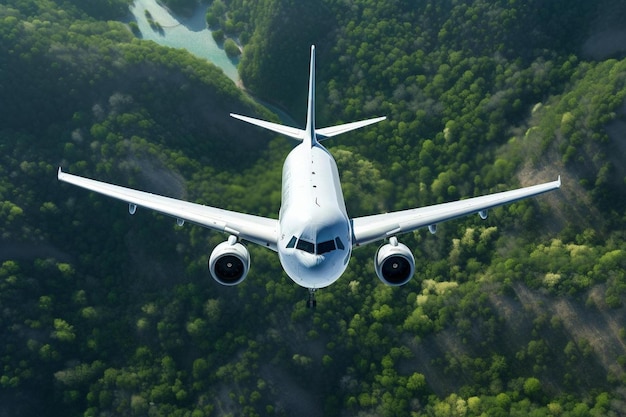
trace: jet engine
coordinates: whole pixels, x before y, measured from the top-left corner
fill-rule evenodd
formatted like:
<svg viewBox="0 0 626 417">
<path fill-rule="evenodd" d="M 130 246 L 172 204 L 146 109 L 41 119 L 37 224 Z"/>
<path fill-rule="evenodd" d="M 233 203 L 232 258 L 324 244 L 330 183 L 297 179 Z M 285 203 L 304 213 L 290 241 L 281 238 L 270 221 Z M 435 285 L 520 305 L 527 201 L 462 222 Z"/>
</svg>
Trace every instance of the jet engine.
<svg viewBox="0 0 626 417">
<path fill-rule="evenodd" d="M 236 236 L 230 236 L 228 240 L 217 245 L 211 254 L 208 263 L 208 267 L 212 277 L 218 282 L 223 285 L 230 286 L 236 285 L 242 282 L 246 277 L 250 267 L 250 258 L 249 253 L 245 246 L 237 241 Z"/>
<path fill-rule="evenodd" d="M 393 237 L 385 244 L 378 249 L 374 260 L 376 272 L 380 280 L 384 283 L 391 286 L 399 286 L 408 282 L 414 274 L 415 270 L 415 262 L 413 254 L 406 245 L 398 242 L 397 238 Z"/>
</svg>

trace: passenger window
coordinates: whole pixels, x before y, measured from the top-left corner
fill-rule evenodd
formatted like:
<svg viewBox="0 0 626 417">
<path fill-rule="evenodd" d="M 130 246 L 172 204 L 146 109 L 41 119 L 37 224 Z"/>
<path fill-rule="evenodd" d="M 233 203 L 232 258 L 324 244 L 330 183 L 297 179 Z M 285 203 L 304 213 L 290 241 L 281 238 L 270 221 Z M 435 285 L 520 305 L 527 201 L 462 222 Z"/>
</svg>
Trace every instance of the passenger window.
<svg viewBox="0 0 626 417">
<path fill-rule="evenodd" d="M 300 239 L 299 239 L 297 243 L 296 249 L 302 250 L 309 253 L 315 253 L 315 246 L 313 243 Z"/>
<path fill-rule="evenodd" d="M 336 249 L 334 240 L 330 240 L 328 241 L 322 242 L 317 245 L 317 253 L 320 254 L 326 253 Z"/>
<path fill-rule="evenodd" d="M 345 248 L 342 242 L 338 236 L 337 238 L 336 236 L 335 241 L 337 245 L 337 248 L 341 250 L 344 250 Z"/>
<path fill-rule="evenodd" d="M 288 243 L 286 247 L 289 248 L 294 248 L 297 240 L 295 236 L 292 236 L 292 237 Z"/>
</svg>

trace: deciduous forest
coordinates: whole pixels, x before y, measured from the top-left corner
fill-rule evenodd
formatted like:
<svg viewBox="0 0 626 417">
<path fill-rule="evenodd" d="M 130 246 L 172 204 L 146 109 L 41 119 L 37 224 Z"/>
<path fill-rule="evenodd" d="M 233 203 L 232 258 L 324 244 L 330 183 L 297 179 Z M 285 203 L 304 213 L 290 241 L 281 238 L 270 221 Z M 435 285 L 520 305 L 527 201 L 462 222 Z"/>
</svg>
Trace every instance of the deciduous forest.
<svg viewBox="0 0 626 417">
<path fill-rule="evenodd" d="M 239 69 L 245 92 L 208 61 L 140 39 L 122 21 L 128 14 L 128 0 L 3 0 L 0 13 L 0 416 L 567 416 L 618 416 L 626 414 L 626 46 L 626 6 L 619 0 L 391 1 L 353 0 L 213 0 L 208 11 L 209 25 L 243 48 Z M 206 258 L 227 236 L 143 210 L 130 217 L 126 204 L 56 181 L 57 167 L 76 174 L 227 209 L 274 217 L 279 214 L 282 161 L 294 144 L 228 117 L 232 112 L 279 120 L 247 94 L 271 102 L 304 124 L 309 45 L 317 45 L 317 114 L 320 127 L 384 114 L 387 121 L 324 143 L 338 163 L 349 213 L 355 216 L 433 204 L 553 180 L 560 174 L 564 183 L 560 191 L 493 210 L 484 222 L 477 215 L 441 224 L 434 236 L 425 229 L 399 237 L 416 255 L 416 277 L 403 287 L 387 287 L 377 279 L 372 261 L 377 244 L 356 249 L 346 273 L 335 285 L 318 292 L 318 309 L 305 308 L 306 293 L 283 273 L 275 252 L 250 244 L 251 272 L 241 285 L 225 288 L 210 278 Z M 194 7 L 198 1 L 164 1 L 181 14 Z"/>
</svg>

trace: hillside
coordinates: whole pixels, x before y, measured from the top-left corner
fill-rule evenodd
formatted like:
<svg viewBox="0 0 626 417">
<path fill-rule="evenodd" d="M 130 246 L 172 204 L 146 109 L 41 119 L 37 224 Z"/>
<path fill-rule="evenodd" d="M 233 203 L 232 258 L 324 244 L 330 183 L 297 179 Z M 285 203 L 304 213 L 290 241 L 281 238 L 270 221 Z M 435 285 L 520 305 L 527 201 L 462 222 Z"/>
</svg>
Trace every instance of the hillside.
<svg viewBox="0 0 626 417">
<path fill-rule="evenodd" d="M 211 11 L 227 35 L 244 43 L 240 72 L 245 86 L 256 95 L 281 106 L 298 120 L 304 115 L 309 45 L 318 45 L 318 124 L 329 125 L 382 114 L 389 121 L 327 143 L 338 164 L 351 216 L 447 201 L 563 177 L 561 191 L 492 211 L 486 222 L 473 217 L 439 225 L 436 236 L 422 230 L 400 238 L 416 254 L 416 277 L 402 288 L 386 287 L 376 279 L 372 261 L 377 245 L 357 249 L 344 277 L 318 295 L 318 310 L 305 309 L 305 292 L 285 276 L 274 253 L 249 244 L 253 266 L 247 281 L 230 289 L 212 281 L 205 265 L 209 254 L 226 236 L 141 210 L 132 217 L 121 203 L 57 182 L 56 169 L 225 208 L 268 216 L 278 215 L 282 161 L 294 144 L 231 120 L 228 112 L 274 117 L 243 94 L 219 69 L 186 53 L 139 40 L 120 22 L 127 1 L 7 0 L 0 7 L 0 339 L 0 416 L 60 415 L 64 416 L 147 415 L 190 416 L 476 416 L 485 415 L 616 416 L 626 414 L 626 277 L 624 135 L 626 119 L 626 51 L 620 41 L 626 9 L 619 1 L 472 1 L 391 2 L 315 0 L 213 1 Z M 173 1 L 170 6 L 184 8 L 195 2 Z"/>
</svg>

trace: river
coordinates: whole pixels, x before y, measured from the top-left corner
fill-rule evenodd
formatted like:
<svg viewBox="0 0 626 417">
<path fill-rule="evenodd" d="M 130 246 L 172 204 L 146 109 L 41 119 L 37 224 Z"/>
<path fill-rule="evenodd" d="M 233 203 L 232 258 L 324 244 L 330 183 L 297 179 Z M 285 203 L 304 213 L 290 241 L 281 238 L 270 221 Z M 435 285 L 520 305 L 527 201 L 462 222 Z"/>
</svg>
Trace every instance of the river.
<svg viewBox="0 0 626 417">
<path fill-rule="evenodd" d="M 213 38 L 211 32 L 207 27 L 205 16 L 208 6 L 204 5 L 199 6 L 189 18 L 173 15 L 168 9 L 163 7 L 155 0 L 135 0 L 130 9 L 132 17 L 125 22 L 135 21 L 140 29 L 142 39 L 154 41 L 161 45 L 176 48 L 184 48 L 194 55 L 207 60 L 223 70 L 226 76 L 240 86 L 240 80 L 237 67 L 238 60 L 232 60 L 228 57 L 223 49 L 219 47 Z M 294 126 L 298 125 L 285 111 L 267 103 L 254 99 L 259 103 L 276 113 L 282 122 Z M 146 17 L 146 10 L 150 13 L 151 19 L 160 25 L 161 30 L 153 28 Z"/>
<path fill-rule="evenodd" d="M 196 56 L 207 60 L 222 69 L 228 77 L 237 83 L 239 79 L 237 68 L 237 60 L 233 61 L 228 57 L 223 49 L 218 46 L 212 36 L 211 32 L 207 27 L 205 17 L 208 6 L 202 5 L 189 17 L 183 17 L 172 14 L 169 10 L 163 7 L 155 0 L 135 0 L 130 7 L 132 18 L 138 25 L 142 39 L 152 40 L 161 45 L 176 48 L 184 48 Z M 161 30 L 151 27 L 146 14 L 146 10 L 150 13 L 152 20 L 160 25 Z"/>
</svg>

